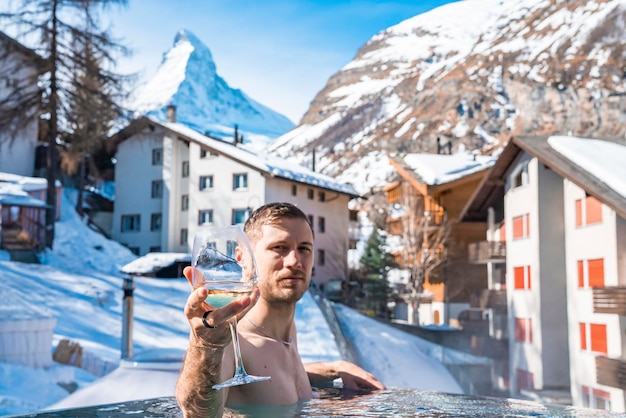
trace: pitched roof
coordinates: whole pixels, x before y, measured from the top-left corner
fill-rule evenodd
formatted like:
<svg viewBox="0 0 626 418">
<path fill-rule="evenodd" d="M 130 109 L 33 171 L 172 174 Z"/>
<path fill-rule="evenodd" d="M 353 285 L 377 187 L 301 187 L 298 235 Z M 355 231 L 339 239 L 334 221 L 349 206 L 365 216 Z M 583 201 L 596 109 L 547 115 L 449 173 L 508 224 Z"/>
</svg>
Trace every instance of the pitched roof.
<svg viewBox="0 0 626 418">
<path fill-rule="evenodd" d="M 359 197 L 359 195 L 351 185 L 339 182 L 329 176 L 315 172 L 305 167 L 295 163 L 269 155 L 256 154 L 239 146 L 202 134 L 180 123 L 166 122 L 161 122 L 150 117 L 143 117 L 135 121 L 111 138 L 116 145 L 143 129 L 151 124 L 158 126 L 167 132 L 188 141 L 197 143 L 211 151 L 229 158 L 241 164 L 274 177 L 280 178 L 345 194 L 351 197 Z"/>
<path fill-rule="evenodd" d="M 622 217 L 626 219 L 626 194 L 622 191 L 626 189 L 626 179 L 619 181 L 617 173 L 610 173 L 611 169 L 601 170 L 602 165 L 609 166 L 617 164 L 621 167 L 626 165 L 619 157 L 626 154 L 626 140 L 617 138 L 600 140 L 595 139 L 559 136 L 523 136 L 512 138 L 503 150 L 495 164 L 487 174 L 463 211 L 461 218 L 465 221 L 485 221 L 488 207 L 498 206 L 498 201 L 503 199 L 506 175 L 522 153 L 526 152 L 540 161 L 556 173 L 572 182 L 608 206 Z M 601 157 L 597 155 L 582 155 L 591 153 L 594 150 L 606 153 Z M 611 146 L 612 155 L 605 152 Z"/>
<path fill-rule="evenodd" d="M 0 31 L 0 43 L 2 41 L 6 44 L 10 51 L 17 51 L 23 54 L 30 59 L 31 59 L 37 68 L 42 69 L 45 65 L 45 60 L 38 54 L 33 50 L 25 46 L 19 42 L 15 39 L 9 36 L 5 32 Z"/>
</svg>

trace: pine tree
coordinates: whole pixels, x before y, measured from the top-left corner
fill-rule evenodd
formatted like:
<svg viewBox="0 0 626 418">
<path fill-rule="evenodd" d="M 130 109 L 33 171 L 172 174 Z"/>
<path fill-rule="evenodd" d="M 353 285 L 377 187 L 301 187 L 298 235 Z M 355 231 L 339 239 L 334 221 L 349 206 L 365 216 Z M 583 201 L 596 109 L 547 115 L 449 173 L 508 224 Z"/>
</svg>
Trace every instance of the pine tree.
<svg viewBox="0 0 626 418">
<path fill-rule="evenodd" d="M 387 277 L 387 273 L 389 269 L 395 267 L 395 263 L 390 255 L 386 250 L 384 237 L 380 235 L 378 230 L 375 226 L 369 238 L 361 260 L 361 286 L 366 297 L 364 309 L 373 310 L 376 315 L 383 316 L 387 316 L 387 303 L 391 294 L 391 290 L 388 284 Z"/>
<path fill-rule="evenodd" d="M 28 38 L 38 34 L 40 41 L 39 46 L 32 49 L 41 57 L 39 83 L 40 89 L 13 89 L 11 103 L 0 102 L 0 130 L 10 132 L 36 118 L 41 118 L 47 146 L 46 176 L 48 183 L 46 199 L 49 208 L 46 212 L 46 247 L 51 248 L 54 240 L 54 230 L 56 199 L 56 186 L 59 164 L 58 146 L 67 141 L 67 149 L 71 149 L 78 136 L 86 132 L 86 127 L 76 122 L 90 118 L 75 115 L 81 108 L 78 104 L 83 98 L 78 96 L 94 94 L 93 86 L 80 82 L 81 76 L 97 80 L 102 88 L 97 94 L 98 100 L 91 102 L 96 108 L 99 99 L 106 109 L 118 109 L 118 115 L 123 111 L 108 88 L 120 85 L 122 77 L 105 69 L 106 64 L 114 65 L 113 53 L 117 51 L 122 53 L 126 52 L 125 48 L 113 41 L 108 32 L 98 30 L 98 17 L 94 6 L 106 7 L 111 4 L 125 5 L 128 0 L 22 0 L 15 12 L 0 13 L 0 22 L 6 22 L 3 26 L 14 26 L 19 33 L 18 37 Z M 85 136 L 82 141 L 91 141 L 91 137 Z M 101 117 L 106 118 L 111 114 L 103 113 Z M 88 112 L 92 112 L 94 108 L 88 107 Z M 32 107 L 39 102 L 41 107 Z"/>
</svg>

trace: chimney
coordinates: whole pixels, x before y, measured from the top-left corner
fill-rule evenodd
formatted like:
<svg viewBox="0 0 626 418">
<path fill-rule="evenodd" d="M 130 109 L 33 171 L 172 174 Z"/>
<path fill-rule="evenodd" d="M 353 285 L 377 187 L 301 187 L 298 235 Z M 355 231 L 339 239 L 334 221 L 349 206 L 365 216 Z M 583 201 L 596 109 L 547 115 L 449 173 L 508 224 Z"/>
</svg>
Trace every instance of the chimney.
<svg viewBox="0 0 626 418">
<path fill-rule="evenodd" d="M 170 123 L 175 123 L 176 121 L 176 106 L 171 104 L 167 106 L 166 115 L 166 121 Z"/>
</svg>

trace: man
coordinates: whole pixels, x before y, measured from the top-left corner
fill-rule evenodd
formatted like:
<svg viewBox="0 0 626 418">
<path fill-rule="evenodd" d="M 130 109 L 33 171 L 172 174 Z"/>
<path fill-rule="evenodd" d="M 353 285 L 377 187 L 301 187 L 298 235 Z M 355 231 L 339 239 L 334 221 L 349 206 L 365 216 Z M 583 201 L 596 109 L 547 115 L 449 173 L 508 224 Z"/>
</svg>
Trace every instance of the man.
<svg viewBox="0 0 626 418">
<path fill-rule="evenodd" d="M 382 389 L 386 387 L 372 375 L 354 364 L 344 361 L 314 363 L 303 365 L 297 349 L 296 329 L 294 321 L 296 304 L 308 289 L 310 283 L 314 258 L 313 232 L 306 216 L 300 209 L 290 203 L 270 203 L 255 210 L 243 227 L 250 241 L 256 260 L 259 277 L 257 290 L 249 297 L 245 296 L 220 309 L 213 309 L 204 302 L 208 291 L 203 288 L 196 289 L 189 297 L 184 310 L 191 327 L 189 346 L 176 388 L 177 400 L 186 417 L 220 416 L 225 402 L 230 403 L 289 405 L 312 397 L 311 384 L 342 378 L 344 387 Z M 230 334 L 227 322 L 235 314 L 240 319 L 238 326 L 241 350 L 246 370 L 252 375 L 272 377 L 267 381 L 233 387 L 219 391 L 211 389 L 212 385 L 231 377 L 234 373 L 234 359 Z M 191 282 L 191 267 L 183 272 Z"/>
</svg>

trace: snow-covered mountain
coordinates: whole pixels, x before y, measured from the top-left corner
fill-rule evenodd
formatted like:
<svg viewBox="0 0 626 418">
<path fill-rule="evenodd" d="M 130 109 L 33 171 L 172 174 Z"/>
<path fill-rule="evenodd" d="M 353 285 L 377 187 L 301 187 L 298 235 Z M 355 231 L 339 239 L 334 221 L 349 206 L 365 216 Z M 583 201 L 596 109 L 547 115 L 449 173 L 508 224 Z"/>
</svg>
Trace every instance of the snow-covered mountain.
<svg viewBox="0 0 626 418">
<path fill-rule="evenodd" d="M 217 72 L 216 66 L 209 48 L 188 30 L 180 30 L 175 37 L 173 46 L 165 53 L 162 62 L 154 76 L 134 93 L 129 107 L 139 115 L 152 115 L 163 121 L 166 121 L 166 110 L 169 105 L 175 105 L 177 121 L 198 131 L 220 139 L 233 137 L 235 124 L 246 143 L 255 142 L 264 144 L 292 129 L 294 125 L 288 118 L 252 99 L 241 90 L 232 88 Z"/>
<path fill-rule="evenodd" d="M 310 165 L 311 153 L 315 149 L 317 170 L 352 184 L 362 194 L 382 184 L 389 153 L 437 152 L 437 145 L 451 144 L 454 152 L 463 149 L 487 154 L 496 151 L 512 135 L 570 134 L 586 137 L 623 136 L 626 132 L 626 93 L 625 44 L 626 0 L 465 0 L 445 5 L 404 21 L 375 35 L 357 53 L 354 59 L 329 79 L 324 89 L 317 94 L 297 128 L 276 139 L 267 150 L 282 157 L 293 157 L 306 165 Z"/>
</svg>

